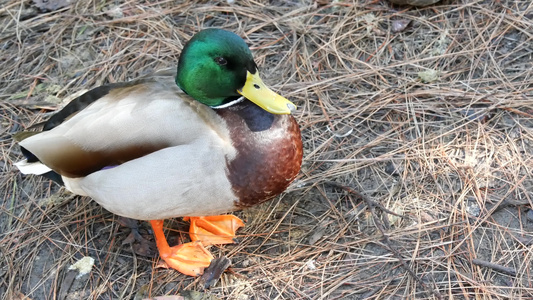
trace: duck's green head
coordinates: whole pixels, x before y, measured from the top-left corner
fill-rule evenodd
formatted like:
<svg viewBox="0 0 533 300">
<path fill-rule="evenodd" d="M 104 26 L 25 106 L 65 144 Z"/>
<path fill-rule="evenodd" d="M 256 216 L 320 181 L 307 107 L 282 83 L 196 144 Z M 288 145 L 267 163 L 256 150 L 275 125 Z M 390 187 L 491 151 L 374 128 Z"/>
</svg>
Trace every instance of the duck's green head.
<svg viewBox="0 0 533 300">
<path fill-rule="evenodd" d="M 262 81 L 250 50 L 244 41 L 236 34 L 220 29 L 206 29 L 196 34 L 185 46 L 179 59 L 176 83 L 185 92 L 198 101 L 212 107 L 219 106 L 242 95 L 267 111 L 276 114 L 290 114 L 296 107 L 293 103 L 269 89 Z"/>
</svg>

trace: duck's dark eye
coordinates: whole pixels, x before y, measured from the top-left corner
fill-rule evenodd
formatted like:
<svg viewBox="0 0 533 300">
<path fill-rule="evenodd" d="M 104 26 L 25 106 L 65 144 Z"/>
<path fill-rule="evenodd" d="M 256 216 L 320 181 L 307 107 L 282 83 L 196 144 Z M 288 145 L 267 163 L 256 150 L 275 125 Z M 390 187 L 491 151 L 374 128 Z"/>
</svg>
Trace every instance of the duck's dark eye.
<svg viewBox="0 0 533 300">
<path fill-rule="evenodd" d="M 223 66 L 227 64 L 227 60 L 223 57 L 215 57 L 215 59 L 214 59 L 217 64 Z"/>
</svg>

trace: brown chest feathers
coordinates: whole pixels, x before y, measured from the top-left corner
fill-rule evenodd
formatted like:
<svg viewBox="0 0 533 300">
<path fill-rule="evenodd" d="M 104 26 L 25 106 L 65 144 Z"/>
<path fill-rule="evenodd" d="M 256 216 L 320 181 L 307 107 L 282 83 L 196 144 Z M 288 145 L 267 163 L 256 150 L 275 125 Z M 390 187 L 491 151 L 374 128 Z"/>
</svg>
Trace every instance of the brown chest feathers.
<svg viewBox="0 0 533 300">
<path fill-rule="evenodd" d="M 234 204 L 239 208 L 248 207 L 268 200 L 284 191 L 295 178 L 300 170 L 303 153 L 301 136 L 299 127 L 292 115 L 274 115 L 265 111 L 249 101 L 225 109 L 217 110 L 218 114 L 227 122 L 233 145 L 238 150 L 235 158 L 227 162 L 228 174 L 234 193 L 238 196 L 238 201 Z"/>
</svg>

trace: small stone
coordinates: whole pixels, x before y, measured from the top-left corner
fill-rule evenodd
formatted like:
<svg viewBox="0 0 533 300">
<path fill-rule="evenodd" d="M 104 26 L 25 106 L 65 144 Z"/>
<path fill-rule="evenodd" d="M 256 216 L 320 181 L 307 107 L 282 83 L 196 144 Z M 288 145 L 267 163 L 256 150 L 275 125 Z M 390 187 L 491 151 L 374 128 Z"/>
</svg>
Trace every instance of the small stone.
<svg viewBox="0 0 533 300">
<path fill-rule="evenodd" d="M 479 216 L 481 212 L 481 208 L 476 204 L 478 203 L 471 203 L 467 205 L 466 210 L 468 214 L 475 217 L 479 217 Z"/>
<path fill-rule="evenodd" d="M 312 270 L 316 270 L 315 260 L 310 260 L 305 263 L 305 264 L 308 269 Z"/>
<path fill-rule="evenodd" d="M 393 20 L 392 23 L 392 32 L 400 32 L 406 29 L 406 27 L 410 24 L 411 20 L 403 19 L 401 20 Z"/>
</svg>

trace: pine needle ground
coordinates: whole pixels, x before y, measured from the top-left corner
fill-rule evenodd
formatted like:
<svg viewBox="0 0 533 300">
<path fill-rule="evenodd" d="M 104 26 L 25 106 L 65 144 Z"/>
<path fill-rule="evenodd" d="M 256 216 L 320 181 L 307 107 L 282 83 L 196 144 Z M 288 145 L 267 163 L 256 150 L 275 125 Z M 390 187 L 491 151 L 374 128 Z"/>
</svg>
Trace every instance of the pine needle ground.
<svg viewBox="0 0 533 300">
<path fill-rule="evenodd" d="M 249 43 L 266 82 L 300 107 L 295 116 L 301 125 L 305 150 L 303 168 L 297 181 L 277 200 L 237 213 L 248 223 L 239 235 L 240 243 L 211 248 L 215 256 L 229 256 L 234 265 L 206 295 L 223 299 L 527 299 L 533 298 L 533 47 L 533 6 L 530 1 L 445 1 L 423 8 L 395 6 L 386 1 L 183 1 L 80 1 L 54 11 L 41 11 L 28 1 L 6 0 L 0 11 L 0 147 L 0 299 L 138 299 L 202 290 L 199 280 L 157 267 L 158 258 L 140 255 L 134 244 L 125 243 L 128 234 L 117 217 L 87 198 L 75 197 L 47 180 L 21 175 L 12 164 L 22 158 L 11 135 L 44 119 L 65 104 L 64 100 L 77 92 L 107 83 L 130 80 L 165 67 L 174 67 L 184 43 L 201 28 L 218 27 L 236 32 Z M 86 255 L 96 259 L 92 272 L 78 279 L 70 278 L 68 267 Z M 176 243 L 185 237 L 186 224 L 178 218 L 167 223 Z M 150 227 L 141 222 L 140 231 L 149 239 Z"/>
</svg>

